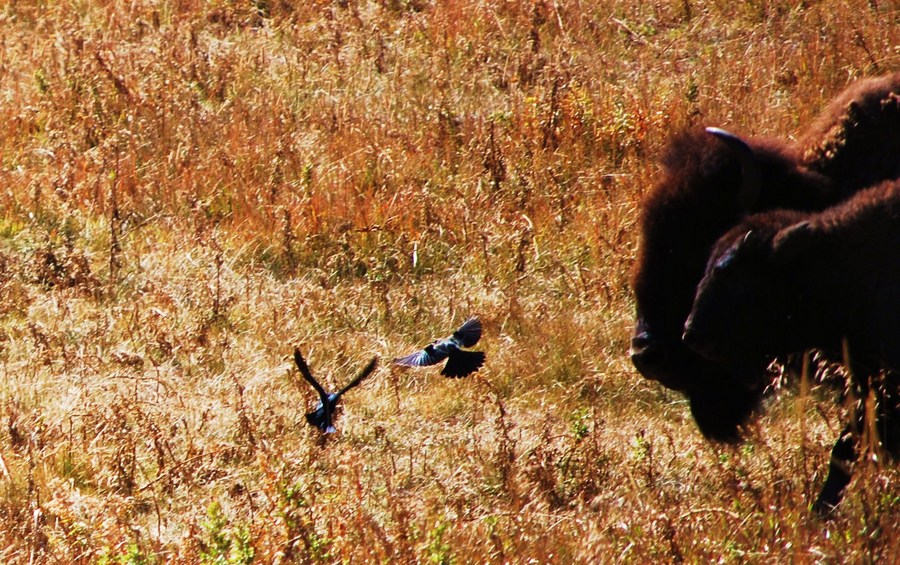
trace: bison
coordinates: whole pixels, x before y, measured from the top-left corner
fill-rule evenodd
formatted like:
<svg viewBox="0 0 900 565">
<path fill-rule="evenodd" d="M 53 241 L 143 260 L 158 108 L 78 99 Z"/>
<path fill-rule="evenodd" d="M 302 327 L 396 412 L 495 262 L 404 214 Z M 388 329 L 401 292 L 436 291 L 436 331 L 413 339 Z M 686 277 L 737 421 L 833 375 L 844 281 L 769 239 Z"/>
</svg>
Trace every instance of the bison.
<svg viewBox="0 0 900 565">
<path fill-rule="evenodd" d="M 723 365 L 750 394 L 758 398 L 766 384 L 761 377 L 772 358 L 814 348 L 846 360 L 850 373 L 849 389 L 857 400 L 865 400 L 870 392 L 876 395 L 879 436 L 888 454 L 900 454 L 900 259 L 900 181 L 895 180 L 861 191 L 843 203 L 818 213 L 776 211 L 752 215 L 718 240 L 712 252 L 684 329 L 684 342 L 712 362 Z M 836 446 L 834 466 L 816 508 L 827 513 L 836 504 L 850 477 L 848 463 L 855 459 L 855 440 L 863 433 L 863 410 L 859 409 Z"/>
<path fill-rule="evenodd" d="M 645 376 L 689 395 L 695 418 L 705 435 L 718 439 L 735 439 L 736 427 L 747 410 L 722 407 L 722 391 L 715 391 L 715 398 L 704 398 L 710 383 L 725 383 L 730 379 L 681 343 L 682 329 L 713 242 L 749 213 L 772 209 L 822 210 L 876 181 L 900 177 L 900 72 L 889 76 L 859 81 L 834 100 L 797 144 L 754 138 L 744 140 L 718 130 L 693 129 L 674 135 L 662 157 L 662 177 L 643 201 L 640 221 L 641 245 L 631 280 L 636 300 L 636 324 L 631 351 L 633 364 Z M 859 162 L 857 169 L 849 164 Z"/>
<path fill-rule="evenodd" d="M 900 71 L 884 77 L 860 80 L 836 98 L 796 143 L 760 138 L 742 139 L 719 130 L 691 129 L 674 135 L 662 157 L 662 176 L 643 201 L 640 221 L 641 245 L 632 275 L 636 306 L 636 323 L 631 345 L 631 360 L 641 374 L 687 395 L 695 422 L 706 437 L 717 440 L 739 441 L 740 428 L 760 402 L 756 394 L 748 394 L 745 386 L 726 369 L 697 354 L 682 342 L 683 329 L 710 251 L 716 240 L 750 213 L 774 209 L 821 210 L 835 204 L 876 181 L 900 177 Z"/>
<path fill-rule="evenodd" d="M 890 75 L 858 81 L 849 87 L 828 106 L 802 136 L 798 143 L 802 157 L 802 163 L 811 170 L 835 180 L 844 187 L 841 192 L 853 192 L 859 188 L 873 185 L 882 180 L 900 178 L 900 71 Z"/>
<path fill-rule="evenodd" d="M 685 346 L 681 340 L 684 322 L 690 311 L 696 286 L 701 277 L 710 249 L 717 239 L 749 212 L 782 207 L 812 210 L 823 208 L 843 198 L 832 180 L 801 165 L 799 156 L 793 146 L 770 140 L 750 139 L 745 142 L 719 131 L 712 135 L 702 130 L 692 130 L 676 135 L 663 158 L 663 177 L 644 201 L 640 221 L 642 241 L 632 282 L 637 308 L 636 328 L 632 341 L 632 362 L 642 374 L 688 396 L 694 417 L 702 432 L 713 439 L 731 441 L 738 439 L 738 425 L 744 421 L 754 406 L 729 376 Z"/>
</svg>

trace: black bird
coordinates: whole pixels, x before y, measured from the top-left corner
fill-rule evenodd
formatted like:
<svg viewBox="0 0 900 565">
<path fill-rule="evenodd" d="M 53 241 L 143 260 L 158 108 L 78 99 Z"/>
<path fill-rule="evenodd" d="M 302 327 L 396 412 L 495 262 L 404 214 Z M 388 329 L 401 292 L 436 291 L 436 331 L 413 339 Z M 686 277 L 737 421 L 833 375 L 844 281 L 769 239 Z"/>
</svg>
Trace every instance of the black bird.
<svg viewBox="0 0 900 565">
<path fill-rule="evenodd" d="M 482 334 L 482 326 L 480 320 L 476 317 L 470 317 L 450 336 L 433 342 L 421 350 L 401 358 L 393 359 L 396 364 L 407 366 L 430 366 L 449 359 L 441 372 L 445 377 L 458 378 L 465 377 L 479 369 L 485 361 L 485 353 L 480 351 L 463 351 L 460 347 L 472 347 L 478 342 Z"/>
<path fill-rule="evenodd" d="M 377 364 L 377 358 L 373 358 L 366 366 L 357 377 L 336 393 L 327 393 L 312 375 L 299 349 L 295 347 L 294 354 L 294 360 L 303 377 L 318 393 L 320 400 L 314 411 L 307 413 L 305 416 L 308 423 L 319 428 L 324 433 L 335 433 L 332 419 L 341 396 L 349 390 L 353 388 L 373 372 Z"/>
</svg>

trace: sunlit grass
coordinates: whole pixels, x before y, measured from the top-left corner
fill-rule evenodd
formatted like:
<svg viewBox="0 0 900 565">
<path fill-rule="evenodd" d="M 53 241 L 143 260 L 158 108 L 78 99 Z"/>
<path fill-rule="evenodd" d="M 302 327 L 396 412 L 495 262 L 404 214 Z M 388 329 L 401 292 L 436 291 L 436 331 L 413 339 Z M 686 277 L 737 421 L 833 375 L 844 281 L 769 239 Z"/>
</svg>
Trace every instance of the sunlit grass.
<svg viewBox="0 0 900 565">
<path fill-rule="evenodd" d="M 637 243 L 635 231 L 638 202 L 657 172 L 653 159 L 672 129 L 697 121 L 767 135 L 794 136 L 834 94 L 855 78 L 898 69 L 898 12 L 890 3 L 542 2 L 483 2 L 191 2 L 13 3 L 0 10 L 0 179 L 5 191 L 0 207 L 0 562 L 116 562 L 457 562 L 895 561 L 898 517 L 897 467 L 862 463 L 836 520 L 820 523 L 808 511 L 839 425 L 839 407 L 823 392 L 799 402 L 789 390 L 773 400 L 744 447 L 711 447 L 698 434 L 683 398 L 639 377 L 626 359 L 633 312 L 627 280 Z M 401 370 L 389 360 L 446 333 L 474 313 L 485 322 L 486 367 L 466 380 L 445 380 L 434 370 Z M 374 375 L 345 399 L 336 437 L 325 439 L 302 418 L 316 400 L 289 357 L 298 345 L 329 388 L 343 382 L 375 354 L 382 362 Z"/>
</svg>

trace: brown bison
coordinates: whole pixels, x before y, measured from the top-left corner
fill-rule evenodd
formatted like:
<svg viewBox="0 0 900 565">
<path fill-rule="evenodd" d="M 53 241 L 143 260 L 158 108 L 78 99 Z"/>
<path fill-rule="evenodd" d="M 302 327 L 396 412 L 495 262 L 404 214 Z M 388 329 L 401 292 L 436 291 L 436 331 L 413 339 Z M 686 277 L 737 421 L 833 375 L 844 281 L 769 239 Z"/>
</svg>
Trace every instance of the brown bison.
<svg viewBox="0 0 900 565">
<path fill-rule="evenodd" d="M 631 280 L 636 300 L 636 323 L 631 345 L 632 363 L 644 376 L 687 395 L 694 418 L 706 438 L 738 442 L 741 427 L 759 403 L 759 395 L 747 392 L 744 382 L 726 369 L 697 354 L 682 342 L 683 327 L 692 306 L 696 287 L 702 277 L 709 253 L 716 240 L 750 213 L 774 209 L 823 210 L 880 180 L 900 177 L 900 71 L 885 77 L 861 80 L 839 95 L 796 143 L 754 138 L 741 139 L 720 130 L 693 129 L 675 135 L 664 153 L 662 176 L 643 201 L 640 221 L 641 245 Z M 835 456 L 853 456 L 839 443 L 835 447 Z M 829 474 L 823 496 L 832 479 Z"/>
<path fill-rule="evenodd" d="M 852 85 L 834 100 L 798 141 L 803 164 L 810 169 L 825 175 L 842 185 L 844 192 L 875 184 L 884 179 L 900 178 L 900 71 L 890 75 L 858 81 Z"/>
<path fill-rule="evenodd" d="M 688 348 L 681 341 L 684 323 L 690 311 L 697 284 L 701 278 L 710 249 L 717 239 L 749 212 L 782 207 L 816 210 L 838 201 L 843 197 L 831 180 L 802 166 L 794 148 L 774 141 L 751 139 L 745 143 L 722 132 L 691 131 L 680 134 L 673 139 L 663 159 L 663 177 L 643 203 L 641 220 L 642 242 L 633 279 L 637 308 L 637 321 L 632 343 L 632 362 L 644 376 L 687 394 L 695 419 L 704 435 L 719 440 L 738 440 L 738 425 L 744 421 L 754 406 L 729 375 Z"/>
<path fill-rule="evenodd" d="M 830 353 L 831 358 L 847 358 L 855 399 L 864 400 L 870 391 L 876 394 L 880 437 L 889 454 L 900 454 L 900 261 L 900 181 L 889 181 L 862 191 L 844 202 L 817 214 L 778 210 L 751 216 L 718 240 L 711 254 L 684 329 L 684 342 L 711 361 L 726 367 L 752 396 L 761 396 L 766 366 L 776 357 L 814 348 Z M 826 512 L 837 503 L 850 477 L 848 468 L 855 456 L 854 440 L 863 432 L 863 410 L 859 410 L 836 447 L 832 469 L 816 508 Z"/>
<path fill-rule="evenodd" d="M 738 428 L 755 406 L 729 375 L 688 348 L 681 341 L 682 331 L 713 242 L 749 213 L 774 209 L 823 210 L 877 180 L 900 177 L 900 71 L 889 76 L 859 81 L 834 100 L 797 144 L 754 138 L 743 140 L 719 130 L 691 130 L 675 135 L 663 155 L 663 175 L 643 202 L 640 223 L 642 240 L 632 279 L 636 302 L 636 324 L 631 351 L 633 364 L 645 376 L 686 394 L 690 400 L 692 412 L 702 432 L 710 438 L 733 441 L 739 439 Z"/>
</svg>

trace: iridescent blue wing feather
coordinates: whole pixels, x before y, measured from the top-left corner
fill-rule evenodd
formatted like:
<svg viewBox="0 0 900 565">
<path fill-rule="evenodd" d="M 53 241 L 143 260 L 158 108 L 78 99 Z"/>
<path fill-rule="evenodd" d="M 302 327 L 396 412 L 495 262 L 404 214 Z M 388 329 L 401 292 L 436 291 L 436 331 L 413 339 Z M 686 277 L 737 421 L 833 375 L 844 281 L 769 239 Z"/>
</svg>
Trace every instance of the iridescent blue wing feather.
<svg viewBox="0 0 900 565">
<path fill-rule="evenodd" d="M 447 358 L 447 352 L 442 350 L 436 350 L 433 346 L 429 346 L 424 349 L 394 360 L 395 363 L 400 365 L 417 367 L 434 365 Z"/>
</svg>

